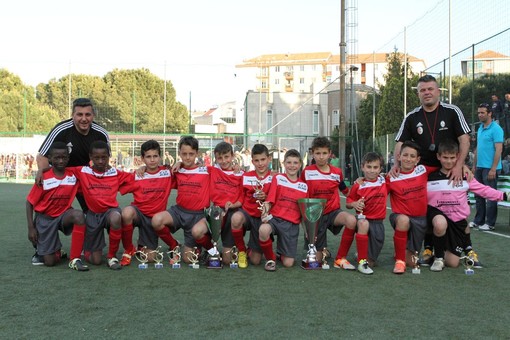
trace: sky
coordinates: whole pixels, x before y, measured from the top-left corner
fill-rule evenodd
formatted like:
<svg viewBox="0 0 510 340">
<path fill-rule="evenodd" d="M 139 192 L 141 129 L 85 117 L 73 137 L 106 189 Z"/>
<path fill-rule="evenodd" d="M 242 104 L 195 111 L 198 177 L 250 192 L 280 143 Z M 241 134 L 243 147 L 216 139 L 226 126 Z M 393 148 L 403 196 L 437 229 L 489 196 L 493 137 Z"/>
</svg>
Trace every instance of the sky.
<svg viewBox="0 0 510 340">
<path fill-rule="evenodd" d="M 194 110 L 204 110 L 227 101 L 242 99 L 252 81 L 238 76 L 239 70 L 234 67 L 248 59 L 264 54 L 280 53 L 327 52 L 339 54 L 340 30 L 340 0 L 260 0 L 254 1 L 232 0 L 188 0 L 184 1 L 156 0 L 90 0 L 86 2 L 73 0 L 16 0 L 0 4 L 0 66 L 21 77 L 23 82 L 32 86 L 73 73 L 102 76 L 115 68 L 129 69 L 146 67 L 162 79 L 170 80 L 180 102 Z M 354 23 L 349 48 L 355 53 L 390 52 L 396 47 L 401 51 L 406 47 L 409 53 L 423 59 L 429 65 L 448 56 L 448 0 L 346 0 L 351 6 L 349 12 Z M 466 32 L 462 27 L 480 23 L 479 10 L 465 10 L 480 3 L 476 0 L 451 0 L 456 28 L 453 50 L 463 48 L 496 32 L 509 23 L 509 6 L 502 0 L 487 0 L 483 2 L 484 15 L 502 15 L 502 19 L 478 26 L 476 32 L 480 38 Z M 403 39 L 405 26 L 407 39 Z"/>
</svg>

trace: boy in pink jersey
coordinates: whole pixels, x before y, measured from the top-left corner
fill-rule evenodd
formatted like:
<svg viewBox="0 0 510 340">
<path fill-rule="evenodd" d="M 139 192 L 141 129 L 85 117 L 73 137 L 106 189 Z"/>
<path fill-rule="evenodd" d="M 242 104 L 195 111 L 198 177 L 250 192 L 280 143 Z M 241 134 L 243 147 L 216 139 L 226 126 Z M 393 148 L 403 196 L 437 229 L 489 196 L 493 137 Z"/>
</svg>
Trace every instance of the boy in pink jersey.
<svg viewBox="0 0 510 340">
<path fill-rule="evenodd" d="M 130 180 L 131 174 L 109 167 L 110 150 L 108 144 L 102 141 L 96 141 L 91 144 L 90 151 L 90 158 L 93 166 L 72 167 L 74 173 L 78 179 L 84 196 L 85 201 L 89 209 L 86 215 L 86 220 L 87 228 L 84 248 L 86 257 L 92 264 L 99 265 L 102 261 L 102 250 L 106 245 L 103 229 L 109 230 L 109 246 L 107 256 L 107 264 L 110 269 L 118 270 L 122 268 L 116 256 L 119 246 L 122 234 L 121 225 L 121 210 L 117 201 L 117 194 L 120 189 L 123 193 L 132 192 L 136 187 L 136 182 L 134 185 Z"/>
<path fill-rule="evenodd" d="M 289 267 L 293 266 L 296 254 L 299 231 L 299 224 L 301 220 L 301 214 L 297 201 L 308 196 L 308 188 L 306 184 L 299 179 L 298 173 L 302 166 L 301 156 L 297 150 L 291 149 L 286 152 L 284 156 L 284 163 L 285 173 L 273 176 L 268 196 L 265 201 L 266 209 L 272 216 L 269 221 L 261 224 L 259 231 L 259 241 L 260 247 L 267 261 L 265 265 L 265 270 L 270 271 L 276 271 L 276 256 L 273 250 L 273 246 L 272 235 L 278 236 L 277 251 L 281 256 L 281 262 L 285 267 Z"/>
<path fill-rule="evenodd" d="M 141 157 L 146 166 L 144 176 L 138 176 L 135 172 L 131 176 L 131 180 L 138 184 L 137 188 L 133 192 L 134 201 L 128 206 L 122 209 L 122 241 L 124 249 L 124 253 L 120 262 L 122 266 L 130 265 L 132 256 L 136 253 L 136 249 L 132 241 L 134 225 L 139 228 L 138 249 L 145 247 L 149 261 L 154 261 L 151 255 L 158 245 L 158 235 L 169 246 L 171 251 L 178 246 L 178 242 L 172 237 L 167 228 L 161 230 L 160 235 L 157 234 L 152 227 L 151 220 L 156 213 L 166 210 L 169 194 L 170 196 L 172 179 L 171 172 L 167 167 L 160 165 L 161 159 L 161 149 L 159 143 L 154 140 L 145 141 L 141 146 Z"/>
<path fill-rule="evenodd" d="M 259 228 L 263 218 L 260 203 L 264 202 L 268 194 L 272 179 L 272 176 L 268 167 L 271 160 L 269 156 L 269 151 L 265 145 L 261 144 L 255 144 L 252 148 L 251 156 L 255 170 L 249 171 L 244 173 L 242 179 L 242 194 L 241 198 L 242 208 L 233 214 L 231 219 L 232 233 L 235 244 L 239 251 L 238 262 L 239 268 L 247 268 L 248 264 L 247 249 L 244 240 L 244 234 L 246 230 L 250 230 L 249 246 L 251 251 L 250 254 L 250 261 L 254 264 L 260 264 L 262 253 L 259 243 Z"/>
<path fill-rule="evenodd" d="M 509 200 L 510 198 L 507 194 L 480 183 L 475 179 L 469 180 L 465 179 L 458 185 L 449 182 L 447 175 L 455 165 L 459 156 L 459 148 L 456 142 L 447 140 L 439 144 L 437 156 L 441 164 L 440 170 L 431 173 L 428 177 L 427 189 L 428 193 L 428 202 L 427 219 L 429 224 L 433 226 L 435 259 L 429 270 L 433 271 L 442 271 L 445 265 L 451 267 L 458 267 L 462 253 L 467 247 L 469 229 L 466 218 L 471 214 L 467 196 L 468 190 L 487 199 L 496 201 Z M 467 257 L 472 256 L 468 251 Z"/>
<path fill-rule="evenodd" d="M 364 176 L 364 180 L 362 184 L 355 182 L 352 186 L 346 201 L 346 207 L 355 209 L 358 215 L 356 241 L 358 256 L 357 260 L 358 264 L 358 271 L 364 274 L 372 274 L 373 270 L 371 268 L 377 259 L 383 246 L 385 237 L 383 220 L 385 219 L 386 215 L 387 188 L 385 178 L 380 175 L 384 162 L 383 158 L 377 153 L 373 152 L 369 152 L 362 158 L 362 169 Z"/>
<path fill-rule="evenodd" d="M 327 202 L 320 220 L 319 227 L 315 244 L 317 249 L 317 257 L 320 261 L 323 257 L 323 251 L 327 246 L 327 229 L 331 230 L 335 236 L 339 234 L 343 226 L 346 227 L 342 236 L 341 243 L 339 250 L 349 249 L 354 239 L 356 220 L 354 216 L 340 208 L 340 203 L 339 188 L 345 196 L 349 191 L 345 185 L 342 170 L 327 163 L 331 155 L 331 143 L 327 137 L 317 137 L 312 141 L 311 150 L 315 163 L 305 167 L 301 175 L 301 180 L 307 184 L 309 197 L 326 199 Z M 336 254 L 335 267 L 354 271 L 355 267 L 346 259 L 347 253 Z M 308 244 L 308 239 L 304 244 Z M 342 249 L 342 243 L 344 243 L 344 247 Z"/>
<path fill-rule="evenodd" d="M 184 254 L 183 259 L 185 263 L 190 263 L 191 253 L 197 248 L 203 247 L 209 250 L 213 250 L 214 248 L 209 234 L 200 235 L 199 231 L 207 227 L 206 220 L 204 216 L 204 208 L 209 207 L 210 199 L 209 187 L 210 185 L 210 173 L 208 168 L 203 166 L 196 166 L 196 160 L 199 149 L 198 140 L 191 136 L 183 136 L 179 142 L 178 148 L 180 157 L 182 162 L 179 169 L 174 175 L 174 179 L 172 182 L 172 188 L 176 188 L 178 192 L 175 205 L 168 209 L 155 214 L 152 219 L 152 227 L 159 236 L 163 238 L 162 235 L 171 236 L 170 233 L 182 228 L 184 232 Z"/>
<path fill-rule="evenodd" d="M 81 210 L 73 209 L 71 205 L 78 189 L 77 179 L 71 170 L 65 169 L 70 157 L 67 145 L 62 142 L 53 142 L 48 155 L 49 162 L 53 166 L 42 174 L 42 186 L 34 185 L 27 197 L 26 210 L 28 229 L 28 237 L 37 250 L 37 254 L 43 257 L 44 266 L 53 266 L 60 261 L 62 245 L 57 231 L 62 231 L 66 236 L 72 233 L 69 268 L 80 271 L 87 271 L 88 267 L 81 262 L 80 256 L 82 251 L 86 229 L 84 216 Z"/>
</svg>

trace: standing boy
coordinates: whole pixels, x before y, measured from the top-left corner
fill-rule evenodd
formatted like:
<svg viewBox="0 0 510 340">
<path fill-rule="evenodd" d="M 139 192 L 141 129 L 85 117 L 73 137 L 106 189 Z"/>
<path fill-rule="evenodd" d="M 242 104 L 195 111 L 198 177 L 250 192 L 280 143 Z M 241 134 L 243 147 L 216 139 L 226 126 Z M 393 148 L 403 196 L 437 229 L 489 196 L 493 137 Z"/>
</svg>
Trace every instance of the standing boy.
<svg viewBox="0 0 510 340">
<path fill-rule="evenodd" d="M 62 142 L 55 142 L 51 145 L 48 155 L 48 161 L 53 166 L 42 174 L 42 185 L 34 185 L 27 197 L 26 206 L 26 212 L 28 227 L 28 238 L 36 247 L 38 255 L 43 257 L 43 261 L 46 266 L 53 266 L 60 261 L 62 245 L 59 238 L 58 231 L 62 231 L 66 236 L 72 233 L 69 268 L 80 271 L 87 271 L 88 267 L 81 262 L 80 256 L 82 251 L 86 227 L 83 212 L 72 208 L 71 205 L 78 189 L 77 177 L 66 167 L 69 160 L 68 146 Z"/>
<path fill-rule="evenodd" d="M 265 201 L 271 184 L 272 178 L 269 169 L 270 158 L 269 151 L 265 145 L 261 144 L 256 144 L 252 147 L 251 156 L 255 170 L 244 172 L 242 180 L 242 208 L 233 214 L 231 219 L 232 233 L 235 244 L 239 251 L 238 260 L 239 268 L 247 268 L 248 264 L 247 249 L 243 238 L 246 230 L 250 230 L 249 246 L 251 251 L 250 259 L 253 264 L 259 264 L 261 260 L 261 249 L 258 242 L 259 238 L 259 229 L 261 222 L 262 212 L 260 204 Z"/>
<path fill-rule="evenodd" d="M 323 259 L 323 251 L 327 245 L 327 230 L 330 229 L 334 235 L 339 234 L 343 226 L 346 227 L 342 236 L 341 243 L 339 250 L 349 249 L 354 237 L 356 222 L 356 218 L 352 215 L 340 209 L 340 198 L 338 190 L 347 195 L 348 189 L 345 185 L 342 170 L 328 164 L 331 153 L 331 144 L 328 138 L 324 137 L 316 137 L 312 143 L 311 150 L 315 163 L 305 167 L 301 175 L 301 179 L 308 185 L 309 198 L 317 198 L 326 199 L 327 202 L 318 228 L 317 238 L 315 243 L 317 250 L 317 259 Z M 350 270 L 356 269 L 346 258 L 347 253 L 341 253 L 337 255 L 335 262 L 335 267 Z M 342 249 L 342 243 L 344 243 L 344 247 Z"/>
<path fill-rule="evenodd" d="M 284 162 L 285 173 L 273 176 L 272 182 L 268 196 L 265 202 L 266 209 L 274 217 L 267 222 L 261 224 L 259 231 L 259 243 L 262 251 L 267 261 L 265 265 L 265 270 L 270 271 L 276 271 L 276 256 L 273 250 L 273 246 L 272 235 L 278 235 L 277 251 L 281 256 L 282 263 L 285 267 L 289 267 L 293 266 L 296 254 L 299 231 L 299 225 L 301 217 L 298 200 L 302 198 L 306 198 L 308 189 L 307 185 L 299 179 L 298 173 L 302 166 L 301 156 L 297 150 L 291 149 L 286 152 L 284 156 Z"/>
<path fill-rule="evenodd" d="M 364 180 L 361 185 L 357 181 L 353 184 L 346 201 L 346 207 L 355 209 L 358 214 L 356 241 L 358 256 L 358 271 L 364 274 L 372 274 L 373 270 L 370 267 L 374 265 L 378 257 L 383 246 L 385 237 L 383 220 L 385 219 L 386 215 L 387 188 L 385 179 L 380 175 L 384 162 L 383 157 L 374 152 L 369 152 L 362 158 L 362 169 L 364 176 Z"/>
<path fill-rule="evenodd" d="M 131 262 L 131 258 L 136 252 L 132 239 L 134 226 L 139 227 L 138 249 L 145 247 L 148 254 L 158 246 L 158 236 L 173 250 L 179 244 L 168 231 L 166 234 L 163 229 L 157 234 L 152 227 L 151 220 L 155 214 L 166 209 L 169 195 L 170 195 L 172 178 L 171 171 L 164 166 L 160 166 L 161 156 L 161 151 L 159 143 L 154 140 L 145 141 L 141 146 L 141 157 L 146 166 L 144 176 L 138 176 L 135 172 L 131 176 L 131 180 L 139 184 L 133 192 L 134 201 L 129 206 L 122 208 L 122 241 L 124 248 L 124 253 L 120 262 L 122 266 L 128 266 Z"/>
</svg>

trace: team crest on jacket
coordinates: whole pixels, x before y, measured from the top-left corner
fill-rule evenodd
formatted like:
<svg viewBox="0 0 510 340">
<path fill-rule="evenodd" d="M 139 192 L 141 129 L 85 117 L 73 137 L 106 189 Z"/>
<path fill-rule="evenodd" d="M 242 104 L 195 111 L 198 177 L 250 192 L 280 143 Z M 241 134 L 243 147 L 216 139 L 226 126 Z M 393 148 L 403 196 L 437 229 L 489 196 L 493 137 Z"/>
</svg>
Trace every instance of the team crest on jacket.
<svg viewBox="0 0 510 340">
<path fill-rule="evenodd" d="M 66 145 L 68 149 L 68 153 L 70 154 L 72 153 L 73 145 L 70 141 L 69 143 L 66 144 L 68 145 Z"/>
<path fill-rule="evenodd" d="M 420 122 L 419 122 L 416 127 L 417 127 L 417 132 L 419 135 L 423 134 L 423 124 Z"/>
<path fill-rule="evenodd" d="M 440 125 L 439 131 L 446 130 L 448 130 L 448 127 L 446 127 L 446 124 L 443 120 L 442 122 L 441 120 Z"/>
</svg>

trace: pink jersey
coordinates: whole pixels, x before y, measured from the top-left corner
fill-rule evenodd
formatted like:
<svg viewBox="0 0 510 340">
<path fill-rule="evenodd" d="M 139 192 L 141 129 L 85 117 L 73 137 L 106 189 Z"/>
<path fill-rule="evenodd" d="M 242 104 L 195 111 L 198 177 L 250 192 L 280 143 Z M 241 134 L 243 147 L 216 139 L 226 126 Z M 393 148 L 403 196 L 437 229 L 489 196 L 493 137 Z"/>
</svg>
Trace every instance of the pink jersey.
<svg viewBox="0 0 510 340">
<path fill-rule="evenodd" d="M 378 220 L 383 220 L 386 216 L 386 203 L 388 194 L 385 177 L 380 176 L 375 180 L 371 181 L 365 180 L 362 186 L 355 182 L 350 191 L 346 201 L 347 203 L 351 203 L 357 201 L 362 198 L 364 198 L 365 206 L 363 213 L 367 219 Z"/>
<path fill-rule="evenodd" d="M 35 210 L 33 211 L 53 217 L 57 217 L 70 208 L 75 197 L 78 187 L 77 179 L 71 170 L 65 169 L 64 175 L 61 178 L 56 176 L 52 167 L 51 169 L 43 173 L 43 182 L 41 187 L 34 185 L 27 197 L 27 201 L 31 203 Z"/>
<path fill-rule="evenodd" d="M 428 176 L 427 172 L 438 168 L 432 168 L 421 165 L 417 165 L 411 172 L 405 173 L 401 171 L 397 179 L 387 175 L 386 182 L 388 187 L 388 191 L 390 195 L 390 200 L 393 213 L 402 214 L 413 217 L 426 216 L 427 208 L 427 180 Z"/>
<path fill-rule="evenodd" d="M 429 174 L 429 180 L 427 184 L 428 200 L 429 205 L 438 209 L 445 214 L 448 218 L 454 222 L 460 221 L 466 219 L 470 214 L 470 208 L 468 202 L 468 191 L 471 191 L 477 195 L 493 201 L 499 201 L 503 200 L 503 193 L 490 187 L 484 185 L 473 179 L 469 182 L 464 179 L 460 185 L 454 187 L 453 183 L 448 184 L 449 179 L 440 170 Z"/>
<path fill-rule="evenodd" d="M 172 178 L 170 170 L 163 166 L 159 166 L 158 170 L 154 173 L 146 172 L 142 178 L 133 173 L 130 179 L 139 185 L 133 192 L 134 201 L 130 205 L 136 206 L 145 216 L 152 217 L 157 213 L 167 209 L 167 204 L 171 189 Z M 121 194 L 125 190 L 121 187 Z"/>
<path fill-rule="evenodd" d="M 218 165 L 209 168 L 211 174 L 210 187 L 210 198 L 213 203 L 214 204 L 223 208 L 225 207 L 226 202 L 234 203 L 241 200 L 242 192 L 241 187 L 243 171 L 238 172 L 222 170 Z"/>
<path fill-rule="evenodd" d="M 103 173 L 98 173 L 88 166 L 81 167 L 75 167 L 71 168 L 78 179 L 87 205 L 90 210 L 95 213 L 101 213 L 105 212 L 109 209 L 118 207 L 117 196 L 119 189 L 125 193 L 135 191 L 136 185 L 130 179 L 131 174 L 112 167 Z"/>
<path fill-rule="evenodd" d="M 343 174 L 341 169 L 330 165 L 330 172 L 326 173 L 319 170 L 317 166 L 315 164 L 305 167 L 301 175 L 301 180 L 305 182 L 308 186 L 309 198 L 320 198 L 328 200 L 327 201 L 324 211 L 324 215 L 341 208 L 340 207 L 339 185 L 344 179 Z"/>
<path fill-rule="evenodd" d="M 255 217 L 260 217 L 262 212 L 258 209 L 259 205 L 254 197 L 255 190 L 255 186 L 257 186 L 257 180 L 262 185 L 262 189 L 267 195 L 269 191 L 272 180 L 272 175 L 268 172 L 264 178 L 258 178 L 257 174 L 255 170 L 251 171 L 245 172 L 242 178 L 242 207 L 250 216 Z"/>
<path fill-rule="evenodd" d="M 273 177 L 268 196 L 266 201 L 272 203 L 272 207 L 270 211 L 270 214 L 295 224 L 299 224 L 301 220 L 301 213 L 297 202 L 299 199 L 308 197 L 308 188 L 307 184 L 300 180 L 293 181 L 288 178 L 286 174 L 278 174 Z"/>
<path fill-rule="evenodd" d="M 187 168 L 180 168 L 178 172 L 174 175 L 175 179 L 173 187 L 177 188 L 178 192 L 176 200 L 177 205 L 187 210 L 196 211 L 202 210 L 210 205 L 210 176 L 209 169 L 204 166 L 199 167 Z"/>
</svg>

